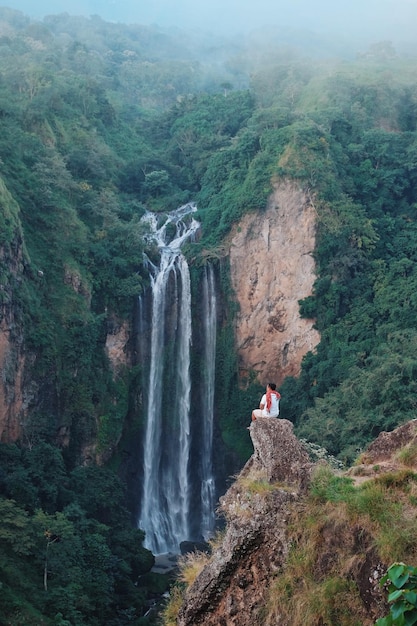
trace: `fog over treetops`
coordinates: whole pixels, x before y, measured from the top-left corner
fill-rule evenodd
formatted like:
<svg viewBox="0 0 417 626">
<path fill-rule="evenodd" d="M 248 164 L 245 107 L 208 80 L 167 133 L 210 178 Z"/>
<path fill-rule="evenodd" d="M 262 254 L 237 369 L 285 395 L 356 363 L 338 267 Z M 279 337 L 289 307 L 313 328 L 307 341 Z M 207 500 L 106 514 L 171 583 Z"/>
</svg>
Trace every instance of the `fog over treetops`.
<svg viewBox="0 0 417 626">
<path fill-rule="evenodd" d="M 417 23 L 417 0 L 350 0 L 344 3 L 327 0 L 240 0 L 156 0 L 36 0 L 13 0 L 6 5 L 25 13 L 32 18 L 40 19 L 47 15 L 66 12 L 72 15 L 98 15 L 105 20 L 148 25 L 153 24 L 164 28 L 171 27 L 217 32 L 221 34 L 232 34 L 243 33 L 268 26 L 275 26 L 296 29 L 308 29 L 320 34 L 333 35 L 352 41 L 375 41 L 388 38 L 396 45 L 411 47 L 415 40 L 415 27 Z"/>
</svg>

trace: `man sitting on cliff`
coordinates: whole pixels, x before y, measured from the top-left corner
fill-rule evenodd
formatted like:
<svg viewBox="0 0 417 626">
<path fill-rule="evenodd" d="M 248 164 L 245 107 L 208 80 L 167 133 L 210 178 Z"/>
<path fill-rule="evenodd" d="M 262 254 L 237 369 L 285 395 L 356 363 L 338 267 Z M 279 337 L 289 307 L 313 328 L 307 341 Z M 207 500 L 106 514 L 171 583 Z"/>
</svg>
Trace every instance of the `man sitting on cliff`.
<svg viewBox="0 0 417 626">
<path fill-rule="evenodd" d="M 254 409 L 252 412 L 252 421 L 255 421 L 259 417 L 278 417 L 279 413 L 279 401 L 281 397 L 278 391 L 276 391 L 276 383 L 268 383 L 266 387 L 266 393 L 262 397 L 260 402 L 259 409 Z"/>
</svg>

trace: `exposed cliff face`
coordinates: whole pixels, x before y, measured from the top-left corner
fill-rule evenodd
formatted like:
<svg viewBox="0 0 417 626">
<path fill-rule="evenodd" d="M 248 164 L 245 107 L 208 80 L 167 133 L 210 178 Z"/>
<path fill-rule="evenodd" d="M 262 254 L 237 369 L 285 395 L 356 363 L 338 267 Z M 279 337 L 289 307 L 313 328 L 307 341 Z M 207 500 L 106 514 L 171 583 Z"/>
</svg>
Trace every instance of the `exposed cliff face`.
<svg viewBox="0 0 417 626">
<path fill-rule="evenodd" d="M 132 359 L 128 347 L 131 329 L 129 324 L 125 321 L 120 321 L 113 319 L 111 323 L 108 324 L 108 329 L 105 346 L 106 352 L 110 362 L 111 368 L 116 376 L 119 369 L 125 366 L 132 366 Z"/>
<path fill-rule="evenodd" d="M 239 307 L 236 324 L 236 338 L 242 376 L 249 370 L 255 370 L 262 385 L 272 380 L 279 383 L 287 376 L 299 375 L 302 357 L 319 343 L 319 334 L 313 327 L 313 321 L 300 318 L 298 301 L 311 294 L 315 278 L 313 254 L 315 243 L 315 210 L 302 190 L 294 182 L 280 182 L 276 186 L 265 212 L 245 215 L 234 230 L 230 242 L 230 259 L 232 284 Z"/>
<path fill-rule="evenodd" d="M 0 247 L 0 264 L 2 269 L 0 283 L 0 370 L 1 374 L 0 385 L 0 441 L 5 442 L 16 441 L 21 435 L 21 426 L 25 413 L 25 404 L 23 378 L 25 366 L 25 357 L 23 351 L 23 331 L 16 304 L 16 293 L 21 284 L 24 266 L 23 249 L 23 242 L 18 215 L 18 206 L 13 200 L 2 180 L 0 178 L 0 202 L 2 209 Z"/>
<path fill-rule="evenodd" d="M 2 375 L 0 385 L 0 440 L 5 443 L 15 441 L 21 436 L 21 423 L 25 413 L 24 407 L 23 388 L 23 375 L 25 363 L 24 355 L 22 354 L 20 342 L 13 335 L 16 331 L 16 327 L 13 312 L 4 310 L 0 324 L 0 366 Z"/>
<path fill-rule="evenodd" d="M 255 624 L 288 626 L 304 624 L 361 624 L 369 626 L 388 612 L 385 595 L 378 583 L 395 556 L 378 552 L 381 545 L 376 538 L 378 525 L 373 511 L 349 516 L 348 507 L 310 498 L 308 489 L 314 469 L 302 445 L 292 433 L 292 424 L 284 420 L 261 418 L 251 425 L 250 432 L 254 447 L 254 454 L 220 502 L 220 509 L 227 519 L 226 532 L 205 566 L 187 591 L 177 619 L 178 626 L 251 626 Z M 410 455 L 399 454 L 399 450 L 413 452 L 417 435 L 417 419 L 389 433 L 382 433 L 362 457 L 362 463 L 351 473 L 357 483 L 377 477 L 386 472 L 394 477 L 385 479 L 392 489 L 404 479 L 404 492 L 400 490 L 398 503 L 403 502 L 406 529 L 415 513 L 409 494 L 415 491 L 415 481 L 407 482 L 407 476 L 417 469 L 414 455 L 414 465 L 410 464 Z M 411 560 L 417 545 L 411 541 L 406 545 Z M 323 621 L 318 610 L 323 606 L 327 621 Z M 387 500 L 384 505 L 385 515 L 389 507 Z M 408 464 L 404 465 L 400 458 L 407 458 Z M 291 557 L 291 552 L 296 545 L 298 550 Z M 396 504 L 397 516 L 400 509 Z"/>
</svg>

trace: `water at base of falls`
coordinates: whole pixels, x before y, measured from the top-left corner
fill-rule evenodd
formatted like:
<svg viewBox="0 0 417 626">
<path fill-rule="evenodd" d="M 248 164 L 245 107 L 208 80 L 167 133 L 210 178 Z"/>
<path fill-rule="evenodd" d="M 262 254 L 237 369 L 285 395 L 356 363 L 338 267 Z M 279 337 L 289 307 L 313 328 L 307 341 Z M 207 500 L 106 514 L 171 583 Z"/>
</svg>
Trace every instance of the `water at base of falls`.
<svg viewBox="0 0 417 626">
<path fill-rule="evenodd" d="M 143 484 L 138 526 L 146 532 L 145 545 L 155 554 L 178 552 L 180 543 L 189 539 L 191 534 L 190 521 L 192 514 L 192 492 L 196 473 L 190 469 L 192 431 L 190 419 L 191 385 L 190 368 L 192 333 L 192 311 L 190 274 L 187 262 L 181 251 L 182 244 L 192 240 L 200 225 L 191 215 L 196 210 L 195 205 L 186 205 L 166 215 L 164 223 L 160 224 L 161 216 L 149 213 L 142 218 L 148 222 L 151 233 L 149 237 L 157 244 L 160 254 L 159 266 L 150 263 L 152 301 L 151 339 L 145 434 L 143 456 Z M 204 443 L 199 470 L 201 498 L 201 535 L 214 527 L 214 482 L 212 474 L 213 399 L 214 385 L 215 326 L 213 286 L 213 272 L 205 275 L 203 291 L 204 308 L 212 312 L 205 314 L 204 336 L 209 338 L 212 347 L 204 349 L 207 388 L 202 411 L 203 424 L 201 428 Z"/>
</svg>

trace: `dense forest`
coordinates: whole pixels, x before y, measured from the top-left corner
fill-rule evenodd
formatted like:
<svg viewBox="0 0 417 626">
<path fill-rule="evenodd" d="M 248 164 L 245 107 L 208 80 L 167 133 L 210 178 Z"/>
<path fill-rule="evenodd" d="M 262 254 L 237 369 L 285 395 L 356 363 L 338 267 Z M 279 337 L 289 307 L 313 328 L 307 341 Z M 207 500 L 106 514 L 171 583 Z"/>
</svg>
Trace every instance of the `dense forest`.
<svg viewBox="0 0 417 626">
<path fill-rule="evenodd" d="M 301 315 L 315 320 L 322 339 L 316 351 L 305 356 L 300 377 L 283 381 L 282 413 L 295 424 L 296 433 L 349 464 L 375 435 L 415 417 L 417 382 L 417 70 L 414 58 L 401 58 L 389 42 L 372 43 L 367 51 L 338 60 L 317 54 L 318 43 L 301 51 L 275 41 L 216 41 L 145 27 L 106 23 L 96 16 L 89 19 L 58 15 L 35 23 L 20 13 L 0 8 L 0 241 L 1 259 L 0 321 L 13 318 L 10 337 L 27 358 L 31 384 L 27 391 L 28 418 L 20 441 L 0 445 L 0 622 L 8 624 L 102 625 L 147 624 L 146 604 L 162 583 L 148 573 L 154 558 L 142 545 L 144 533 L 132 527 L 120 473 L 123 442 L 136 420 L 140 364 L 113 377 L 103 349 L 107 329 L 118 319 L 132 319 L 135 300 L 149 281 L 142 261 L 146 245 L 141 217 L 147 209 L 163 211 L 196 201 L 202 236 L 189 253 L 196 267 L 210 259 L 219 265 L 227 292 L 227 262 L 222 255 L 222 241 L 245 212 L 264 210 L 275 179 L 294 179 L 304 188 L 317 211 L 316 280 L 313 295 L 300 302 Z M 243 427 L 261 387 L 254 383 L 240 390 L 231 325 L 219 333 L 218 407 L 234 406 L 221 425 L 225 449 L 242 463 L 250 452 Z M 85 464 L 84 451 L 94 440 L 105 465 Z M 4 384 L 13 377 L 15 361 L 1 372 Z M 122 442 L 108 454 L 113 442 Z"/>
</svg>

